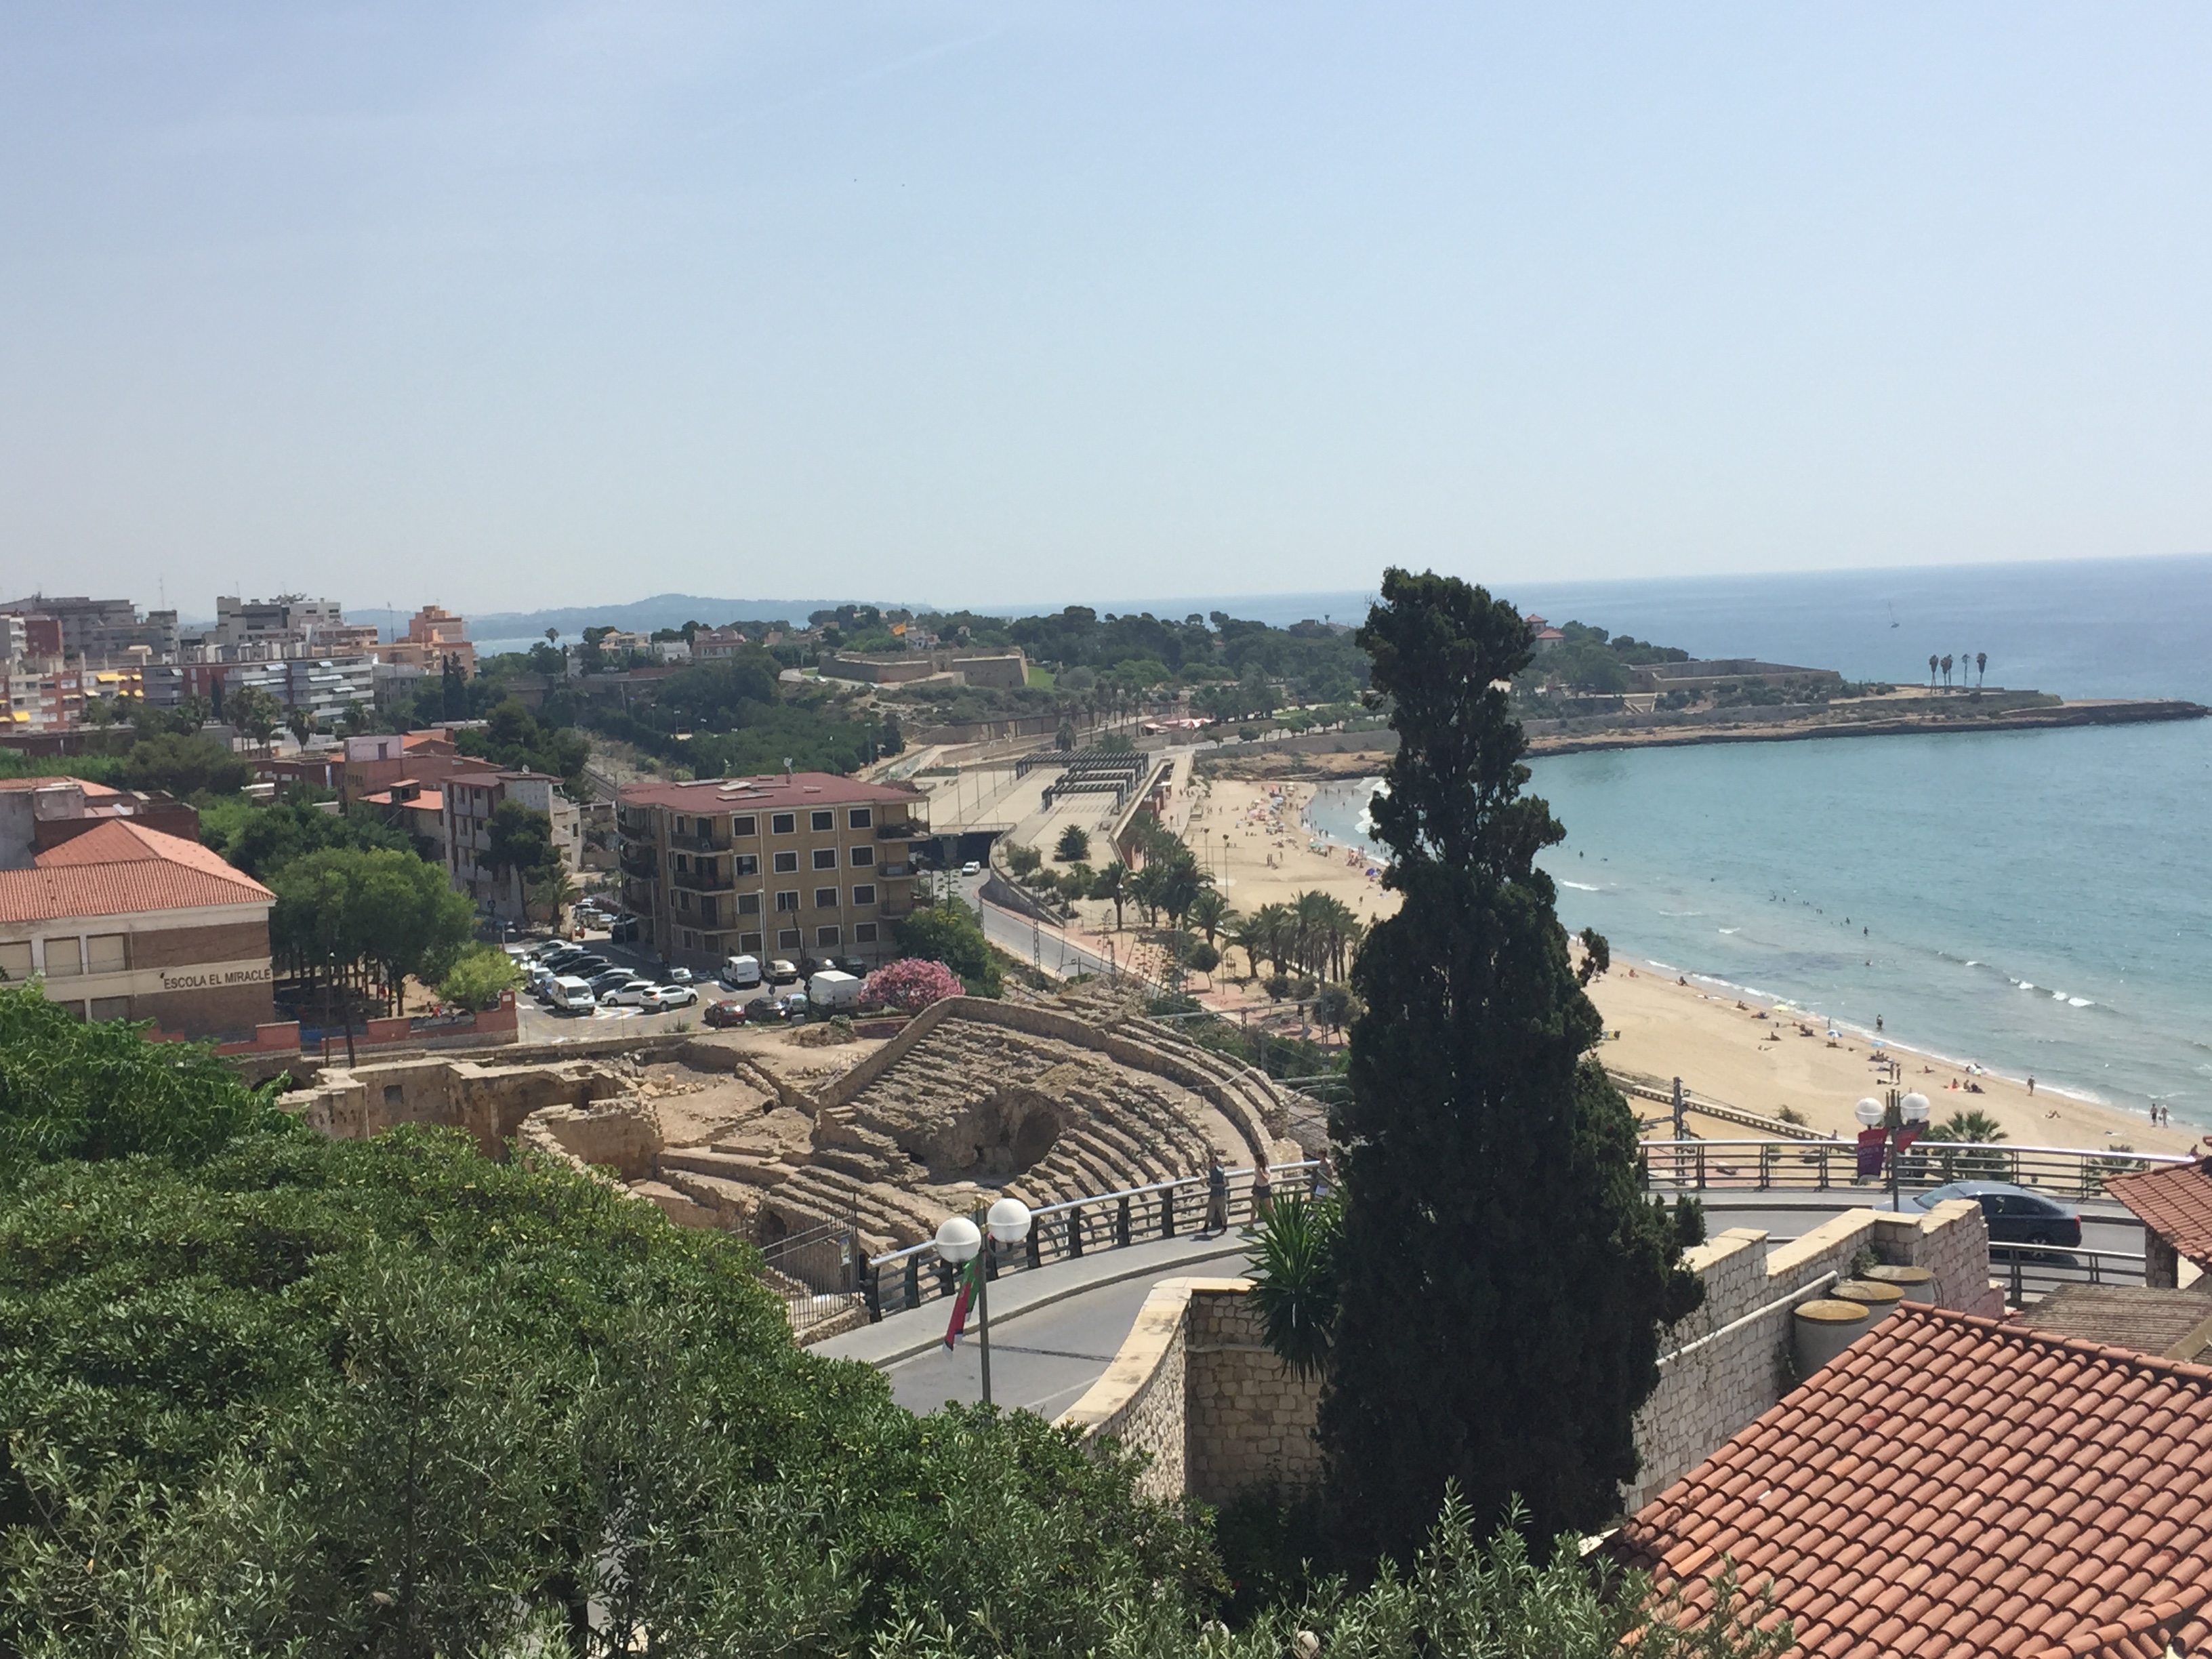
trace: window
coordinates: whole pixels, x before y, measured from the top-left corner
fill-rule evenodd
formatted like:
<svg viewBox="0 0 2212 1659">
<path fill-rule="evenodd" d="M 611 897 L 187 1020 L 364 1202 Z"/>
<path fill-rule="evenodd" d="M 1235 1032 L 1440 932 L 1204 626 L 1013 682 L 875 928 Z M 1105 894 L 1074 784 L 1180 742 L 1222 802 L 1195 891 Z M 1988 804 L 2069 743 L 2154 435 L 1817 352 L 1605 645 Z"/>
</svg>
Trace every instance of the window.
<svg viewBox="0 0 2212 1659">
<path fill-rule="evenodd" d="M 732 834 L 733 837 L 752 837 L 757 835 L 757 817 L 751 815 L 734 817 L 732 821 Z"/>
<path fill-rule="evenodd" d="M 688 817 L 678 816 L 674 822 L 674 833 L 678 836 L 687 836 L 691 833 L 690 827 L 690 821 Z"/>
<path fill-rule="evenodd" d="M 680 853 L 674 855 L 673 864 L 676 873 L 689 873 L 691 868 L 690 860 L 688 855 Z"/>
<path fill-rule="evenodd" d="M 815 888 L 813 894 L 814 908 L 836 909 L 839 907 L 840 895 L 839 890 L 836 887 Z"/>
<path fill-rule="evenodd" d="M 812 854 L 812 867 L 817 870 L 833 870 L 837 867 L 837 854 L 836 847 L 814 848 Z"/>
<path fill-rule="evenodd" d="M 872 922 L 856 924 L 853 930 L 854 941 L 856 945 L 876 943 L 878 937 L 878 924 Z"/>
<path fill-rule="evenodd" d="M 775 907 L 778 912 L 796 912 L 799 908 L 800 894 L 795 890 L 779 891 L 775 896 L 776 902 Z"/>
<path fill-rule="evenodd" d="M 778 813 L 771 816 L 771 833 L 779 836 L 788 836 L 795 833 L 795 813 Z"/>
<path fill-rule="evenodd" d="M 112 974 L 128 971 L 127 937 L 118 933 L 115 934 L 92 936 L 86 940 L 88 974 Z"/>
<path fill-rule="evenodd" d="M 82 975 L 82 968 L 80 940 L 75 937 L 50 938 L 45 941 L 45 973 L 49 979 Z"/>
<path fill-rule="evenodd" d="M 835 814 L 833 811 L 817 810 L 811 813 L 811 827 L 814 832 L 824 832 L 835 830 Z"/>
<path fill-rule="evenodd" d="M 734 874 L 740 878 L 757 876 L 759 870 L 757 854 L 746 854 L 733 855 Z"/>
<path fill-rule="evenodd" d="M 856 884 L 852 890 L 852 903 L 856 908 L 872 906 L 876 902 L 876 890 L 873 884 Z"/>
<path fill-rule="evenodd" d="M 855 867 L 872 867 L 874 861 L 874 848 L 869 845 L 856 845 L 850 848 L 850 864 Z"/>
<path fill-rule="evenodd" d="M 689 950 L 697 950 L 699 942 L 699 935 L 694 931 L 686 930 L 682 934 L 683 948 Z"/>
<path fill-rule="evenodd" d="M 824 926 L 816 928 L 817 948 L 835 948 L 840 944 L 840 929 L 835 926 Z"/>
<path fill-rule="evenodd" d="M 698 901 L 701 925 L 710 927 L 718 925 L 720 920 L 717 902 L 713 896 L 702 896 Z"/>
<path fill-rule="evenodd" d="M 778 932 L 779 949 L 795 950 L 801 948 L 803 939 L 802 930 L 796 928 L 787 928 Z"/>
<path fill-rule="evenodd" d="M 678 889 L 675 894 L 675 906 L 678 910 L 690 911 L 692 908 L 693 901 L 691 893 L 687 890 Z"/>
<path fill-rule="evenodd" d="M 18 982 L 28 980 L 33 975 L 32 949 L 29 940 L 0 943 L 0 982 Z"/>
<path fill-rule="evenodd" d="M 130 997 L 125 996 L 94 999 L 89 1004 L 89 1017 L 93 1021 L 104 1022 L 128 1019 L 130 1014 Z"/>
<path fill-rule="evenodd" d="M 391 1084 L 382 1086 L 382 1102 L 386 1106 L 393 1107 L 404 1106 L 404 1089 L 402 1084 Z"/>
<path fill-rule="evenodd" d="M 740 934 L 738 947 L 740 952 L 757 955 L 763 949 L 763 934 L 759 933 L 746 933 Z"/>
<path fill-rule="evenodd" d="M 773 869 L 775 873 L 794 873 L 799 867 L 797 853 L 793 851 L 784 851 L 773 854 Z"/>
<path fill-rule="evenodd" d="M 757 915 L 760 913 L 762 896 L 757 892 L 738 895 L 737 910 L 739 915 Z"/>
<path fill-rule="evenodd" d="M 848 810 L 848 828 L 854 830 L 866 830 L 872 827 L 872 808 L 860 807 Z"/>
</svg>

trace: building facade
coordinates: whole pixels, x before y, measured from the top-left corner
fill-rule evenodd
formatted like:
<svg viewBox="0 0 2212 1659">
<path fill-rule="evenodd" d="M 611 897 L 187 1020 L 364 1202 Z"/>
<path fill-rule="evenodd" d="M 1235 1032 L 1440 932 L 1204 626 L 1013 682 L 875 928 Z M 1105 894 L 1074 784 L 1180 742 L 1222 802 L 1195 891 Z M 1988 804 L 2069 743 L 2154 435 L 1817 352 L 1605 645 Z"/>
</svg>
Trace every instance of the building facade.
<svg viewBox="0 0 2212 1659">
<path fill-rule="evenodd" d="M 624 908 L 640 918 L 640 945 L 659 951 L 672 965 L 710 969 L 733 954 L 787 957 L 798 963 L 853 957 L 873 964 L 894 955 L 890 924 L 913 910 L 913 845 L 929 836 L 921 793 L 819 772 L 764 777 L 635 784 L 622 790 L 617 809 Z"/>
<path fill-rule="evenodd" d="M 477 667 L 476 647 L 466 636 L 466 621 L 434 605 L 425 605 L 410 618 L 406 635 L 377 648 L 379 655 L 387 663 L 411 665 L 429 673 L 441 672 L 446 659 L 455 659 L 464 678 L 473 677 Z"/>
<path fill-rule="evenodd" d="M 561 790 L 559 778 L 533 772 L 487 769 L 452 773 L 440 785 L 449 877 L 455 890 L 468 895 L 483 911 L 517 922 L 526 920 L 527 895 L 520 872 L 495 869 L 486 861 L 491 846 L 490 821 L 501 803 L 512 799 L 549 817 L 552 842 L 571 878 L 580 870 L 582 844 L 581 819 L 577 806 Z"/>
<path fill-rule="evenodd" d="M 268 922 L 274 894 L 198 843 L 116 817 L 36 854 L 29 867 L 0 870 L 0 975 L 9 981 L 39 980 L 46 996 L 87 1018 L 153 1020 L 167 1033 L 202 1037 L 243 1037 L 272 1018 L 272 969 Z"/>
</svg>

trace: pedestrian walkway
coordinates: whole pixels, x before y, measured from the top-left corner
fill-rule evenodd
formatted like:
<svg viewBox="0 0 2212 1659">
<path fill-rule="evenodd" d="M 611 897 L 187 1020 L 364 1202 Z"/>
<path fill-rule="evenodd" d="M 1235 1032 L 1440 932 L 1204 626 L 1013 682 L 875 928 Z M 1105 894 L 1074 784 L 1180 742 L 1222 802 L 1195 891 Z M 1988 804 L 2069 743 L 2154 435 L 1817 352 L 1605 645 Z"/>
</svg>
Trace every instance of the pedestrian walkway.
<svg viewBox="0 0 2212 1659">
<path fill-rule="evenodd" d="M 1203 1267 L 1209 1273 L 1232 1277 L 1245 1267 L 1246 1242 L 1235 1230 L 1227 1235 L 1154 1241 L 1003 1276 L 990 1285 L 994 1401 L 1054 1416 L 1104 1373 L 1153 1284 Z M 815 1346 L 813 1353 L 871 1364 L 889 1374 L 897 1403 L 920 1413 L 933 1410 L 948 1400 L 980 1400 L 980 1358 L 974 1313 L 956 1350 L 948 1352 L 942 1345 L 952 1304 L 939 1298 Z"/>
</svg>

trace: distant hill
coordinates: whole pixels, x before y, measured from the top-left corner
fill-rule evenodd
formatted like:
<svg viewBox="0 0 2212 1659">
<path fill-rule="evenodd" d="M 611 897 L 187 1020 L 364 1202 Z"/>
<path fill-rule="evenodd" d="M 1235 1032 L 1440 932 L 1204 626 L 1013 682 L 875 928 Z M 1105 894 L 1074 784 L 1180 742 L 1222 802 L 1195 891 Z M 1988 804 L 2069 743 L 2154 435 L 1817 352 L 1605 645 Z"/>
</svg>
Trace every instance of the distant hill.
<svg viewBox="0 0 2212 1659">
<path fill-rule="evenodd" d="M 587 627 L 611 626 L 637 633 L 678 627 L 692 619 L 716 626 L 734 621 L 789 621 L 803 628 L 809 613 L 847 603 L 890 604 L 886 601 L 829 599 L 744 599 L 665 593 L 632 602 L 595 606 L 575 606 L 523 612 L 468 612 L 470 637 L 479 641 L 541 637 L 549 628 L 556 629 L 564 639 L 574 639 Z M 347 607 L 347 620 L 377 625 L 389 635 L 404 631 L 411 612 L 367 607 Z"/>
</svg>

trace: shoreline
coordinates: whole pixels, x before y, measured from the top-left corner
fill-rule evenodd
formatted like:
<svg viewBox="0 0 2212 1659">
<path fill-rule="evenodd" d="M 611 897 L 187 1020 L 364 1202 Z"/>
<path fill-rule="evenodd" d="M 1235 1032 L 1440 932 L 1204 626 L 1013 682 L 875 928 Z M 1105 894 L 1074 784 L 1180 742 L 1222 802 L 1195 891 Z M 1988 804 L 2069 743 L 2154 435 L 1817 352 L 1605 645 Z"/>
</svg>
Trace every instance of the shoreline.
<svg viewBox="0 0 2212 1659">
<path fill-rule="evenodd" d="M 1900 714 L 1875 718 L 1747 720 L 1706 726 L 1661 723 L 1633 729 L 1604 723 L 1607 716 L 1592 716 L 1577 730 L 1530 732 L 1526 756 L 1534 758 L 1585 752 L 1851 738 L 1979 733 L 2169 723 L 2212 717 L 2212 708 L 2180 699 L 2084 699 L 2048 707 L 1960 716 Z M 1209 775 L 1231 775 L 1247 779 L 1361 775 L 1375 770 L 1395 751 L 1394 733 L 1371 731 L 1263 739 L 1253 744 L 1221 745 L 1196 752 L 1193 763 Z M 1374 767 L 1353 764 L 1372 759 Z"/>
<path fill-rule="evenodd" d="M 1850 1110 L 1857 1099 L 1888 1086 L 1877 1077 L 1876 1060 L 1893 1060 L 1904 1068 L 1897 1086 L 1928 1093 L 1935 1119 L 1978 1110 L 1995 1119 L 2010 1143 L 2177 1152 L 2196 1151 L 2202 1130 L 2185 1123 L 2156 1127 L 2141 1113 L 2087 1095 L 2076 1087 L 2039 1082 L 2031 1095 L 2026 1070 L 1942 1053 L 1933 1046 L 1875 1034 L 1775 992 L 1759 992 L 1717 975 L 1617 949 L 1611 970 L 1589 988 L 1610 1036 L 1599 1050 L 1608 1068 L 1656 1078 L 1681 1077 L 1686 1087 L 1717 1103 L 1771 1117 L 1786 1107 L 1802 1115 L 1808 1127 L 1849 1140 L 1859 1128 Z M 1373 854 L 1313 823 L 1307 816 L 1319 789 L 1352 779 L 1254 781 L 1212 781 L 1208 793 L 1224 810 L 1249 811 L 1256 802 L 1279 799 L 1276 836 L 1284 845 L 1263 898 L 1279 898 L 1274 885 L 1362 890 L 1361 918 L 1374 921 L 1395 910 L 1396 896 L 1364 878 Z M 1318 855 L 1300 850 L 1312 842 L 1333 850 Z M 1227 894 L 1240 909 L 1251 908 L 1233 889 Z M 1348 851 L 1363 854 L 1357 866 L 1345 862 Z"/>
</svg>

